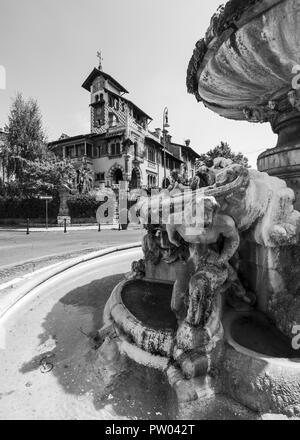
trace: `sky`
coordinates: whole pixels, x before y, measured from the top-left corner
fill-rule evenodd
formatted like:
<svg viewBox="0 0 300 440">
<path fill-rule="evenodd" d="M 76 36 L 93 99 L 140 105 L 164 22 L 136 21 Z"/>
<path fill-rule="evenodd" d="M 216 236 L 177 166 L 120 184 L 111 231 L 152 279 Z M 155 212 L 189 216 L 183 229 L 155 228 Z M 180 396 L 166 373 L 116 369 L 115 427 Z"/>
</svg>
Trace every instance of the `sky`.
<svg viewBox="0 0 300 440">
<path fill-rule="evenodd" d="M 93 68 L 98 66 L 97 51 L 101 49 L 103 56 L 103 70 L 121 83 L 130 93 L 128 97 L 153 118 L 150 129 L 161 127 L 163 110 L 166 105 L 169 110 L 170 133 L 174 142 L 183 143 L 185 139 L 191 139 L 191 146 L 200 154 L 217 145 L 222 140 L 228 142 L 234 151 L 240 151 L 248 157 L 252 166 L 256 167 L 256 160 L 259 153 L 276 145 L 276 137 L 268 124 L 257 124 L 227 120 L 215 114 L 196 101 L 193 95 L 187 93 L 185 84 L 187 66 L 197 40 L 204 36 L 212 15 L 223 0 L 10 0 L 0 0 L 0 74 L 2 65 L 6 72 L 6 89 L 2 91 L 0 83 L 0 128 L 6 124 L 12 98 L 20 91 L 25 98 L 32 97 L 38 100 L 49 141 L 55 140 L 63 133 L 70 135 L 84 134 L 90 131 L 89 116 L 90 95 L 81 86 Z"/>
</svg>

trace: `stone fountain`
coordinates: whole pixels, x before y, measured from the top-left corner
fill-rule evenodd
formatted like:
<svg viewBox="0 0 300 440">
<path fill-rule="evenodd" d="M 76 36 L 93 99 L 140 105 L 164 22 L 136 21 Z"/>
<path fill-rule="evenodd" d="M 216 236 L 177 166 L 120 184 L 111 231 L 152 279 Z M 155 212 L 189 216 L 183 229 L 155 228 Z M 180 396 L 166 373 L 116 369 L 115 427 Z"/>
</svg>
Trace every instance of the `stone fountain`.
<svg viewBox="0 0 300 440">
<path fill-rule="evenodd" d="M 141 364 L 164 371 L 176 393 L 182 417 L 207 418 L 207 402 L 213 403 L 222 398 L 256 414 L 274 413 L 294 417 L 300 412 L 300 347 L 297 343 L 300 323 L 300 248 L 299 243 L 300 213 L 294 209 L 295 194 L 285 181 L 265 173 L 243 167 L 223 158 L 217 158 L 211 169 L 200 163 L 195 179 L 187 185 L 175 180 L 170 188 L 150 197 L 141 197 L 134 209 L 146 231 L 143 244 L 144 259 L 133 263 L 131 273 L 114 290 L 105 308 L 104 317 L 105 326 L 98 333 L 99 355 L 113 379 L 125 365 L 120 359 L 128 357 Z M 279 140 L 294 131 L 284 125 L 288 118 L 298 117 L 296 108 L 287 110 L 280 98 L 288 92 L 293 64 L 300 60 L 297 50 L 297 26 L 300 22 L 300 2 L 295 0 L 256 0 L 240 1 L 232 0 L 213 17 L 205 38 L 197 43 L 188 71 L 188 89 L 209 108 L 223 116 L 237 120 L 270 121 L 279 131 Z"/>
</svg>

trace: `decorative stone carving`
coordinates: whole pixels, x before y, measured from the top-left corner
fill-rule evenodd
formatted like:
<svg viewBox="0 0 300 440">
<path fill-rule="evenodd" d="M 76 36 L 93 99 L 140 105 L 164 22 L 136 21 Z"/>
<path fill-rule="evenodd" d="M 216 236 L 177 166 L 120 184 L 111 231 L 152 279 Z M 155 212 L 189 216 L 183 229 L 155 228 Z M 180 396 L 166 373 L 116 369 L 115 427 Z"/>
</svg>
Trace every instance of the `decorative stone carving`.
<svg viewBox="0 0 300 440">
<path fill-rule="evenodd" d="M 142 279 L 145 277 L 146 268 L 145 270 L 145 261 L 142 259 L 138 261 L 134 261 L 132 264 L 131 272 L 130 273 L 126 275 L 126 278 L 129 280 Z"/>
</svg>

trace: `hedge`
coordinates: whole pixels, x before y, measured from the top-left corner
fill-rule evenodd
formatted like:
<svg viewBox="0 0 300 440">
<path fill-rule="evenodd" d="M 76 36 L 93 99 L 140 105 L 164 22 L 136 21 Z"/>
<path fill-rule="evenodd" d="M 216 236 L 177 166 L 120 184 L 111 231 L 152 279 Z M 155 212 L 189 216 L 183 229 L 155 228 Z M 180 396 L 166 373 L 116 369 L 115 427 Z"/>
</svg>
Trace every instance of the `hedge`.
<svg viewBox="0 0 300 440">
<path fill-rule="evenodd" d="M 71 196 L 68 200 L 68 206 L 70 213 L 71 218 L 95 218 L 98 207 L 103 203 L 96 200 L 95 196 L 88 195 L 81 195 L 75 195 Z"/>
<path fill-rule="evenodd" d="M 8 197 L 0 196 L 0 218 L 3 219 L 11 218 L 12 219 L 21 219 L 28 218 L 32 219 L 45 218 L 45 201 L 37 198 Z M 58 196 L 54 196 L 53 202 L 48 203 L 48 213 L 49 219 L 56 219 L 58 214 L 59 208 L 59 200 Z"/>
</svg>

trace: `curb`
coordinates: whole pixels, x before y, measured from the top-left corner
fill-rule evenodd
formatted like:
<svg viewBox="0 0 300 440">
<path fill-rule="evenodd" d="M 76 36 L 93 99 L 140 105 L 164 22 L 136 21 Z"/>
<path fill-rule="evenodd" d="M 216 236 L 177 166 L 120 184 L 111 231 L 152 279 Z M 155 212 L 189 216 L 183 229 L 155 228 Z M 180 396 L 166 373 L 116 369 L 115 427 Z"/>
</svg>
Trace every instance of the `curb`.
<svg viewBox="0 0 300 440">
<path fill-rule="evenodd" d="M 67 232 L 90 231 L 98 231 L 98 224 L 94 224 L 92 225 L 73 225 L 67 227 Z M 57 226 L 49 226 L 47 230 L 46 228 L 41 226 L 42 227 L 30 227 L 30 233 L 41 232 L 63 232 L 65 227 Z M 0 232 L 21 232 L 23 233 L 27 231 L 26 226 L 16 227 L 12 227 L 0 226 Z M 111 225 L 101 225 L 101 231 L 119 231 L 119 224 L 113 224 Z M 141 229 L 141 225 L 130 224 L 127 231 L 133 231 Z"/>
<path fill-rule="evenodd" d="M 58 263 L 23 276 L 10 281 L 7 283 L 0 286 L 0 293 L 5 289 L 11 288 L 12 292 L 5 292 L 2 298 L 0 295 L 0 319 L 17 303 L 35 288 L 49 280 L 55 276 L 60 274 L 71 268 L 86 262 L 118 252 L 137 248 L 141 248 L 141 242 L 132 243 L 108 248 L 85 255 L 84 256 L 74 257 L 64 262 Z M 21 286 L 14 288 L 15 285 L 21 283 L 19 282 L 24 281 Z"/>
</svg>

